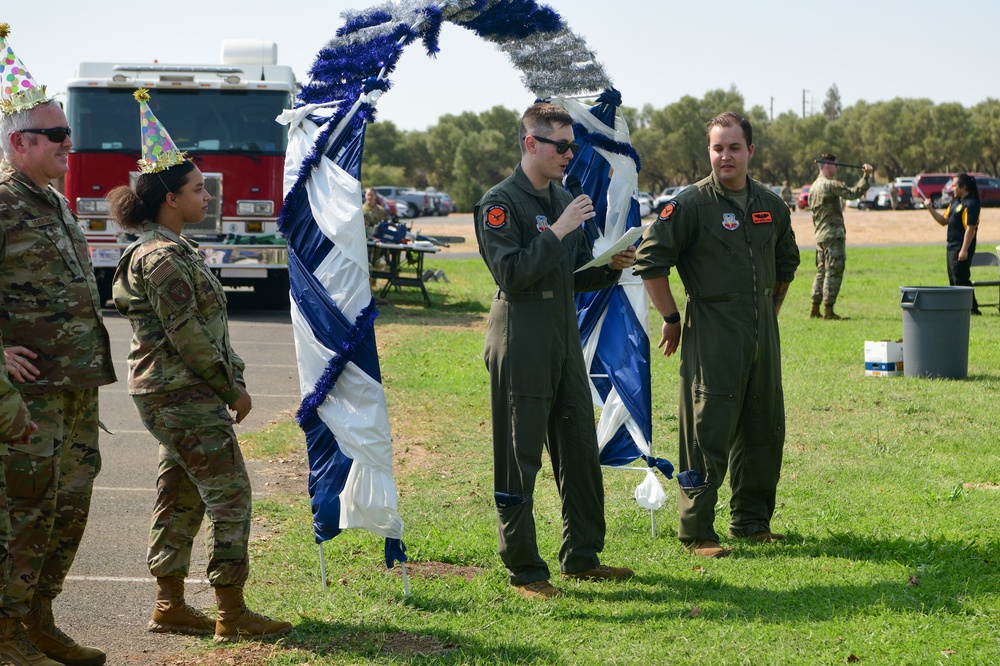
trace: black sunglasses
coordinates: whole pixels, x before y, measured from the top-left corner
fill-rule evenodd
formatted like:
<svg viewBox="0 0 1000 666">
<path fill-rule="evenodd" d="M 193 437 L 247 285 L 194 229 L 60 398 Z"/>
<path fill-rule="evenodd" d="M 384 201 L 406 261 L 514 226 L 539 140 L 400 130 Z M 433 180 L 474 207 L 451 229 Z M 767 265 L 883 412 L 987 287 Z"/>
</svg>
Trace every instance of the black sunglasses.
<svg viewBox="0 0 1000 666">
<path fill-rule="evenodd" d="M 574 142 L 564 140 L 560 141 L 556 141 L 535 135 L 532 135 L 536 141 L 549 144 L 556 146 L 556 152 L 561 155 L 566 153 L 568 150 L 572 150 L 575 154 L 579 149 L 579 145 Z"/>
<path fill-rule="evenodd" d="M 19 131 L 22 133 L 27 133 L 44 135 L 51 141 L 57 143 L 61 143 L 71 136 L 71 127 L 52 127 L 54 128 L 30 129 L 24 129 Z"/>
</svg>

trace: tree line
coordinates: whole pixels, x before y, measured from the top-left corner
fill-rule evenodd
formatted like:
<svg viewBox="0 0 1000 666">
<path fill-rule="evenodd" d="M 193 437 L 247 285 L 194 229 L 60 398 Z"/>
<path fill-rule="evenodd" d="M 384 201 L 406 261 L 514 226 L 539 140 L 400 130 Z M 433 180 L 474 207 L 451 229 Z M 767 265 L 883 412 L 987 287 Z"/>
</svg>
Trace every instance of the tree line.
<svg viewBox="0 0 1000 666">
<path fill-rule="evenodd" d="M 750 168 L 752 178 L 777 185 L 787 180 L 794 188 L 815 179 L 817 171 L 814 161 L 822 152 L 833 152 L 843 162 L 876 164 L 876 182 L 888 182 L 897 177 L 925 172 L 980 171 L 995 174 L 1000 170 L 1000 100 L 989 98 L 968 109 L 959 103 L 935 103 L 928 99 L 897 99 L 872 103 L 861 101 L 843 110 L 835 84 L 827 93 L 822 112 L 803 118 L 790 111 L 771 119 L 759 104 L 746 111 L 742 95 L 735 88 L 711 90 L 700 99 L 688 95 L 659 110 L 648 104 L 641 109 L 621 107 L 631 131 L 632 143 L 641 156 L 640 189 L 656 193 L 666 186 L 691 183 L 707 175 L 711 169 L 706 148 L 704 122 L 721 112 L 735 110 L 751 120 L 754 132 L 755 153 Z M 403 131 L 390 121 L 374 122 L 367 127 L 362 178 L 364 185 L 406 185 L 421 188 L 432 187 L 449 193 L 461 211 L 470 211 L 488 188 L 509 175 L 520 157 L 516 136 L 521 112 L 498 106 L 481 113 L 447 114 L 425 131 Z"/>
</svg>

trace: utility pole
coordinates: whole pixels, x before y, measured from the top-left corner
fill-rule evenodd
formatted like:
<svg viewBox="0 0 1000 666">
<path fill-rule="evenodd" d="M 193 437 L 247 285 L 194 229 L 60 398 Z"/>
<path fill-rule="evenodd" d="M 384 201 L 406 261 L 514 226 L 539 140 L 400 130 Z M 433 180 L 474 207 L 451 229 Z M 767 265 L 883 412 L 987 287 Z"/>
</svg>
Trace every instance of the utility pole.
<svg viewBox="0 0 1000 666">
<path fill-rule="evenodd" d="M 806 96 L 809 91 L 803 88 L 802 95 L 802 117 L 805 118 L 806 116 Z"/>
</svg>

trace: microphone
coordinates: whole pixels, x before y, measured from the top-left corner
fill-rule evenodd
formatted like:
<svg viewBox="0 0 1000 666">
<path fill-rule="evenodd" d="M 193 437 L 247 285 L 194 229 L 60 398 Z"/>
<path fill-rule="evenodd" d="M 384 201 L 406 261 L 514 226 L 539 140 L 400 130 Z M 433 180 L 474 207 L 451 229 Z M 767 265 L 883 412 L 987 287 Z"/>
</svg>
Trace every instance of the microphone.
<svg viewBox="0 0 1000 666">
<path fill-rule="evenodd" d="M 579 178 L 575 175 L 566 175 L 565 184 L 566 189 L 570 192 L 574 199 L 586 193 L 582 189 L 582 184 Z M 592 245 L 594 240 L 601 234 L 596 225 L 595 219 L 592 217 L 583 221 L 582 226 Z"/>
<path fill-rule="evenodd" d="M 576 198 L 584 194 L 581 181 L 577 176 L 571 174 L 566 177 L 565 185 L 574 198 Z"/>
</svg>

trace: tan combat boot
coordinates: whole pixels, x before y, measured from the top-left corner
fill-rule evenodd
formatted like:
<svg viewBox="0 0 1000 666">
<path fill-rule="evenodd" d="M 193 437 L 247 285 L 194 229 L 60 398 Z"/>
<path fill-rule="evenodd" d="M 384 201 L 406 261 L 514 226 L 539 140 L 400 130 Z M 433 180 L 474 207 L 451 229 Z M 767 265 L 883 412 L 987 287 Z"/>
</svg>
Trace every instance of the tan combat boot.
<svg viewBox="0 0 1000 666">
<path fill-rule="evenodd" d="M 0 664 L 12 664 L 16 666 L 61 666 L 59 662 L 49 659 L 35 646 L 27 636 L 19 618 L 0 618 Z"/>
<path fill-rule="evenodd" d="M 834 311 L 834 306 L 831 304 L 824 304 L 824 309 L 823 320 L 848 320 L 850 317 L 844 317 L 837 315 Z"/>
<path fill-rule="evenodd" d="M 203 613 L 185 603 L 184 598 L 184 580 L 179 577 L 157 577 L 157 597 L 152 617 L 147 627 L 148 631 L 156 633 L 178 633 L 190 635 L 210 635 L 214 633 L 216 622 Z"/>
<path fill-rule="evenodd" d="M 218 619 L 216 624 L 214 640 L 218 642 L 234 642 L 242 639 L 269 638 L 285 634 L 291 631 L 292 627 L 291 623 L 275 620 L 247 609 L 244 602 L 242 586 L 234 586 L 215 587 L 218 610 Z"/>
<path fill-rule="evenodd" d="M 35 594 L 32 600 L 28 614 L 21 619 L 27 636 L 34 645 L 49 658 L 67 666 L 103 666 L 106 662 L 106 654 L 97 648 L 82 646 L 55 626 L 52 611 L 52 599 Z"/>
<path fill-rule="evenodd" d="M 812 303 L 810 314 L 810 318 L 821 318 L 822 316 L 820 309 L 820 303 Z"/>
</svg>

